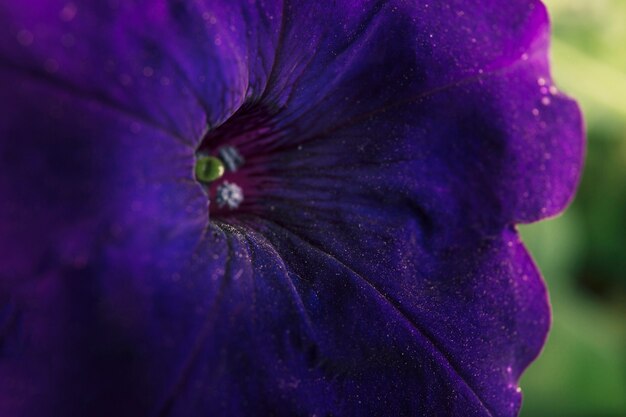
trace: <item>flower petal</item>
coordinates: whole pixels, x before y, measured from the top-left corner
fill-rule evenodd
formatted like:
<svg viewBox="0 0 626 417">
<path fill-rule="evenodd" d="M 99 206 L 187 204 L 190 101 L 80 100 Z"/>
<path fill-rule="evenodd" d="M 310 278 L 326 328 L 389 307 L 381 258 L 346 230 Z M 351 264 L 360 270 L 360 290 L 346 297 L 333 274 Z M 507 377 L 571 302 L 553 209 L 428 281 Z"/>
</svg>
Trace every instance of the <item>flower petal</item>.
<svg viewBox="0 0 626 417">
<path fill-rule="evenodd" d="M 104 2 L 93 0 L 76 3 L 63 0 L 36 0 L 25 2 L 12 2 L 2 6 L 0 40 L 0 64 L 13 70 L 50 80 L 62 88 L 106 105 L 193 143 L 199 140 L 207 125 L 219 123 L 231 114 L 249 95 L 264 89 L 274 51 L 281 11 L 279 1 L 260 2 L 252 6 L 246 1 L 213 2 L 167 1 Z"/>
<path fill-rule="evenodd" d="M 248 154 L 266 153 L 267 161 L 257 180 L 265 186 L 250 210 L 271 223 L 260 231 L 268 236 L 274 226 L 284 230 L 272 242 L 300 276 L 333 276 L 321 265 L 334 263 L 366 282 L 359 289 L 381 294 L 378 301 L 392 311 L 398 310 L 437 346 L 440 361 L 448 357 L 456 376 L 454 389 L 464 386 L 474 397 L 475 415 L 515 415 L 519 406 L 518 376 L 540 350 L 548 328 L 549 311 L 541 279 L 511 228 L 514 223 L 532 221 L 559 213 L 571 199 L 580 174 L 583 149 L 581 118 L 577 105 L 557 91 L 550 79 L 547 57 L 547 15 L 539 2 L 512 2 L 505 6 L 483 0 L 466 13 L 447 4 L 407 6 L 404 15 L 387 2 L 363 15 L 346 6 L 337 25 L 314 5 L 286 18 L 284 42 L 277 61 L 287 74 L 272 78 L 264 100 L 276 109 L 275 130 L 288 132 L 272 143 L 246 144 Z M 317 53 L 306 61 L 290 43 L 298 27 L 308 27 Z M 314 273 L 296 265 L 291 253 L 306 254 L 306 244 L 312 253 L 306 264 Z M 450 285 L 445 304 L 427 289 Z M 290 235 L 304 243 L 295 247 L 280 245 Z M 420 294 L 437 301 L 425 309 L 426 301 L 419 302 Z M 437 320 L 452 323 L 447 331 L 440 330 Z M 335 303 L 354 301 L 344 294 Z M 245 221 L 250 228 L 260 221 Z M 481 39 L 479 48 L 471 39 Z M 360 340 L 353 334 L 346 339 Z"/>
<path fill-rule="evenodd" d="M 278 54 L 277 65 L 288 73 L 271 78 L 265 100 L 274 105 L 283 106 L 277 116 L 279 126 L 289 131 L 283 142 L 277 141 L 270 150 L 275 154 L 285 151 L 271 167 L 293 175 L 313 177 L 307 169 L 321 171 L 320 176 L 345 175 L 377 182 L 396 181 L 401 177 L 410 182 L 388 192 L 395 194 L 422 194 L 420 206 L 437 212 L 454 210 L 447 222 L 462 222 L 474 228 L 500 229 L 505 223 L 534 221 L 560 212 L 571 198 L 579 177 L 583 156 L 580 113 L 576 105 L 558 92 L 551 81 L 547 57 L 548 22 L 545 9 L 540 2 L 514 1 L 505 5 L 485 1 L 408 4 L 378 3 L 366 13 L 359 8 L 345 6 L 339 19 L 330 19 L 328 10 L 314 5 L 295 7 L 283 31 L 284 43 Z M 301 41 L 294 33 L 300 27 L 307 27 L 313 35 L 307 38 L 316 54 L 306 61 L 291 44 Z M 253 152 L 268 152 L 264 142 Z M 385 167 L 371 168 L 375 163 L 386 163 Z M 333 187 L 351 191 L 338 183 Z M 397 160 L 406 161 L 398 167 Z"/>
<path fill-rule="evenodd" d="M 515 416 L 520 405 L 518 377 L 542 346 L 550 319 L 544 286 L 511 225 L 559 212 L 570 197 L 580 169 L 580 118 L 574 103 L 551 91 L 545 55 L 547 19 L 540 3 L 515 1 L 504 4 L 485 0 L 442 4 L 378 2 L 287 3 L 279 13 L 277 4 L 258 2 L 248 8 L 224 3 L 138 2 L 112 13 L 110 3 L 87 4 L 75 10 L 55 1 L 39 1 L 38 7 L 6 6 L 0 18 L 11 33 L 0 42 L 0 79 L 9 80 L 0 94 L 6 113 L 0 121 L 2 162 L 12 177 L 1 179 L 0 234 L 2 355 L 0 361 L 0 414 L 12 415 L 118 415 L 260 415 L 428 415 Z M 278 109 L 275 123 L 288 134 L 263 148 L 267 163 L 256 171 L 270 183 L 257 191 L 254 210 L 207 224 L 207 197 L 192 179 L 194 149 L 206 124 L 220 123 L 246 99 Z M 71 31 L 81 51 L 75 54 L 65 51 L 64 31 Z M 154 78 L 158 74 L 173 83 L 170 91 Z"/>
<path fill-rule="evenodd" d="M 377 252 L 344 254 L 345 262 L 314 242 L 308 242 L 289 230 L 268 222 L 261 230 L 283 255 L 284 262 L 294 273 L 294 282 L 313 326 L 320 357 L 326 359 L 323 368 L 347 409 L 356 414 L 432 415 L 512 416 L 517 414 L 521 397 L 517 383 L 520 373 L 536 355 L 543 342 L 549 323 L 545 288 L 530 259 L 514 232 L 506 230 L 500 237 L 475 242 L 471 245 L 436 254 L 420 253 L 421 249 L 390 244 L 397 254 L 397 259 L 381 258 Z M 349 264 L 356 257 L 376 259 L 379 275 L 366 275 Z"/>
<path fill-rule="evenodd" d="M 0 103 L 11 103 L 0 123 L 2 164 L 12 175 L 1 179 L 0 188 L 5 199 L 0 207 L 0 223 L 3 229 L 0 239 L 0 299 L 2 303 L 2 358 L 0 362 L 0 415 L 47 415 L 50 409 L 63 415 L 142 415 L 152 409 L 170 382 L 163 377 L 179 363 L 162 361 L 163 374 L 155 373 L 159 367 L 150 353 L 180 347 L 175 341 L 196 330 L 194 321 L 177 320 L 186 308 L 199 308 L 200 301 L 186 297 L 200 297 L 202 303 L 212 303 L 211 293 L 201 290 L 216 282 L 211 278 L 223 274 L 226 248 L 211 247 L 211 256 L 199 256 L 208 215 L 206 195 L 192 179 L 194 148 L 148 124 L 142 124 L 107 105 L 86 99 L 40 78 L 1 69 L 0 79 L 12 81 L 0 93 Z M 192 283 L 197 289 L 180 296 Z"/>
</svg>

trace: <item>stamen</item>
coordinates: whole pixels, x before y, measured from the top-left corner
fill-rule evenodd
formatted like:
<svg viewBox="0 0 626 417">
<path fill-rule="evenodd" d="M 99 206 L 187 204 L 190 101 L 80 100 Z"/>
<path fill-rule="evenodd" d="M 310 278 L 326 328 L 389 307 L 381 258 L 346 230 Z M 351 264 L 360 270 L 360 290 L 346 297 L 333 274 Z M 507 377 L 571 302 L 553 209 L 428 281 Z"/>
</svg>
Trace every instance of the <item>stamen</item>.
<svg viewBox="0 0 626 417">
<path fill-rule="evenodd" d="M 223 162 L 226 167 L 229 171 L 234 172 L 245 162 L 245 160 L 234 146 L 224 146 L 219 149 L 218 152 L 220 158 Z"/>
<path fill-rule="evenodd" d="M 244 198 L 242 189 L 238 185 L 225 181 L 218 186 L 216 194 L 216 202 L 219 208 L 226 206 L 230 209 L 236 209 L 242 202 Z"/>
</svg>

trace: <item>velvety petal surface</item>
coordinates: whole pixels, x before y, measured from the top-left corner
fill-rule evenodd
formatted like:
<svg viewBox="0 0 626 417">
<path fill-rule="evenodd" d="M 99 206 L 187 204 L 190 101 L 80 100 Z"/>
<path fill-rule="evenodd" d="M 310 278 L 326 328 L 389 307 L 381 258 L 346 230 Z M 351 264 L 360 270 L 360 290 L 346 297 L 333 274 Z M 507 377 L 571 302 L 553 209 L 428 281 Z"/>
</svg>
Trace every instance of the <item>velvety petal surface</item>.
<svg viewBox="0 0 626 417">
<path fill-rule="evenodd" d="M 1 162 L 10 175 L 0 178 L 0 259 L 3 265 L 0 275 L 0 415 L 127 416 L 314 415 L 515 416 L 520 404 L 519 375 L 541 349 L 550 322 L 544 286 L 513 225 L 559 213 L 572 196 L 583 158 L 579 109 L 552 86 L 547 61 L 547 16 L 541 3 L 532 1 L 374 2 L 270 2 L 182 1 L 65 3 L 49 0 L 7 5 L 1 7 L 0 78 L 6 86 L 0 93 Z M 246 197 L 240 209 L 226 213 L 210 211 L 206 191 L 193 181 L 194 152 L 224 144 L 236 145 L 247 159 L 238 176 Z"/>
</svg>

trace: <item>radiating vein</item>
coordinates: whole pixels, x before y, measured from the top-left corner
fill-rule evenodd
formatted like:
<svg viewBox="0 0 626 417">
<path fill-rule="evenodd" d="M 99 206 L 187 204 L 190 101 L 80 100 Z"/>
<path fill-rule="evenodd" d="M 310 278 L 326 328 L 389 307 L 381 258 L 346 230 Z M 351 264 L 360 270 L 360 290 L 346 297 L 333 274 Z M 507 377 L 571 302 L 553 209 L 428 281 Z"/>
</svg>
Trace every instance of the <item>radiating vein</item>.
<svg viewBox="0 0 626 417">
<path fill-rule="evenodd" d="M 453 375 L 456 375 L 479 405 L 484 409 L 487 417 L 494 417 L 495 415 L 470 384 L 466 380 L 451 360 L 449 356 L 429 334 L 414 320 L 410 316 L 398 302 L 381 291 L 376 285 L 331 254 L 324 250 L 316 244 L 294 233 L 288 229 L 283 227 L 275 222 L 270 222 L 271 225 L 276 227 L 288 235 L 309 247 L 332 263 L 347 271 L 352 278 L 357 280 L 371 290 L 371 292 L 393 311 L 409 328 L 413 332 L 420 336 L 429 348 L 428 350 L 442 363 L 447 364 Z"/>
</svg>

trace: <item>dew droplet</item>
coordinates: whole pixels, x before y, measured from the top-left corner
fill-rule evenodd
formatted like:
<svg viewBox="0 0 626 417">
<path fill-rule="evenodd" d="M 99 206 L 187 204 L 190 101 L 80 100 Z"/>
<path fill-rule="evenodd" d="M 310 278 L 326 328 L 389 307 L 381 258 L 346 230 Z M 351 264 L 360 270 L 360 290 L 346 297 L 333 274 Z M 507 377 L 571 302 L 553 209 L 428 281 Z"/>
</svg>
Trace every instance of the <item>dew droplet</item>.
<svg viewBox="0 0 626 417">
<path fill-rule="evenodd" d="M 69 22 L 75 18 L 77 13 L 77 8 L 75 4 L 71 2 L 65 5 L 61 11 L 59 16 L 61 20 L 65 22 Z"/>
<path fill-rule="evenodd" d="M 17 34 L 16 38 L 17 38 L 18 43 L 23 46 L 28 46 L 32 44 L 34 40 L 34 36 L 30 31 L 26 30 L 20 30 Z"/>
</svg>

